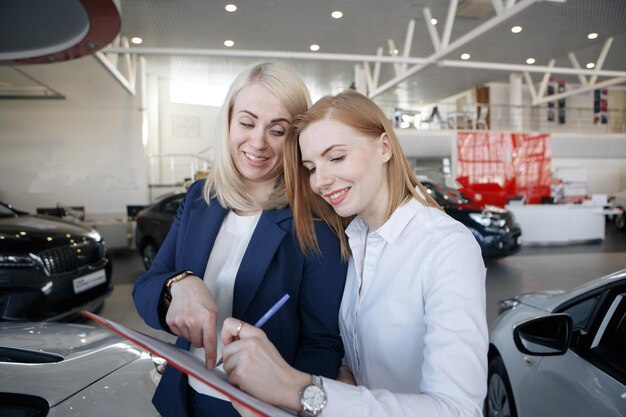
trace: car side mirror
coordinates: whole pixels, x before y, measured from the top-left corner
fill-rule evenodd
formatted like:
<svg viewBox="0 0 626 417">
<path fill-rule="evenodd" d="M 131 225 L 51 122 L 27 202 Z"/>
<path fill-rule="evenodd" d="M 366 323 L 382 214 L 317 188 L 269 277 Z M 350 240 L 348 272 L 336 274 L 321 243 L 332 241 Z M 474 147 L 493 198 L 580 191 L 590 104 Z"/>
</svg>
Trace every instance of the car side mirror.
<svg viewBox="0 0 626 417">
<path fill-rule="evenodd" d="M 516 326 L 513 332 L 514 341 L 518 350 L 522 353 L 539 356 L 550 356 L 561 355 L 565 353 L 570 345 L 573 331 L 573 322 L 571 317 L 567 314 L 561 313 L 532 319 Z"/>
</svg>

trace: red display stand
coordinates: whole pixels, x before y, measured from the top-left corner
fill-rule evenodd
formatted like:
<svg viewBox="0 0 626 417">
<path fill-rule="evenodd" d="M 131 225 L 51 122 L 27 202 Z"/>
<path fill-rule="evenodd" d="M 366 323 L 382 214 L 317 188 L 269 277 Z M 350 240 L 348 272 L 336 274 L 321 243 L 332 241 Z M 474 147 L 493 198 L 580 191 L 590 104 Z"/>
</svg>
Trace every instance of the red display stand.
<svg viewBox="0 0 626 417">
<path fill-rule="evenodd" d="M 548 134 L 511 133 L 507 132 L 458 132 L 457 151 L 458 149 L 457 180 L 462 186 L 461 190 L 469 196 L 488 204 L 504 207 L 511 198 L 524 198 L 525 202 L 531 204 L 539 204 L 543 197 L 550 197 L 551 171 L 551 154 Z"/>
</svg>

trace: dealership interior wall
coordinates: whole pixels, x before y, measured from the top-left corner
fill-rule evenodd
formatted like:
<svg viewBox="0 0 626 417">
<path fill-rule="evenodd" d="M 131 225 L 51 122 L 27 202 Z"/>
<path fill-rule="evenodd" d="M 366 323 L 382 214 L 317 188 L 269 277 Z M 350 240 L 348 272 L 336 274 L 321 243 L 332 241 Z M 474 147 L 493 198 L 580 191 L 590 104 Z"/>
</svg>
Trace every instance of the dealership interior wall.
<svg viewBox="0 0 626 417">
<path fill-rule="evenodd" d="M 0 100 L 0 175 L 3 180 L 0 190 L 0 200 L 27 211 L 58 205 L 83 206 L 88 217 L 95 220 L 115 218 L 126 215 L 126 206 L 147 204 L 159 195 L 160 191 L 150 190 L 148 184 L 148 154 L 193 154 L 212 146 L 214 120 L 219 108 L 202 106 L 169 103 L 169 80 L 147 75 L 149 126 L 145 140 L 142 125 L 141 91 L 133 97 L 90 55 L 72 61 L 27 67 L 29 72 L 35 78 L 40 76 L 65 94 L 66 100 Z M 579 133 L 574 126 L 552 133 L 552 169 L 560 167 L 585 167 L 588 174 L 588 192 L 610 194 L 626 188 L 626 134 Z M 429 130 L 403 129 L 398 132 L 406 153 L 419 164 L 420 159 L 430 161 L 454 155 L 455 130 Z M 173 118 L 187 116 L 200 121 L 199 134 L 192 137 L 177 137 L 171 123 Z M 492 91 L 506 91 L 505 85 L 493 84 Z M 582 94 L 577 100 L 592 100 L 589 94 Z M 623 93 L 624 87 L 612 87 Z"/>
</svg>

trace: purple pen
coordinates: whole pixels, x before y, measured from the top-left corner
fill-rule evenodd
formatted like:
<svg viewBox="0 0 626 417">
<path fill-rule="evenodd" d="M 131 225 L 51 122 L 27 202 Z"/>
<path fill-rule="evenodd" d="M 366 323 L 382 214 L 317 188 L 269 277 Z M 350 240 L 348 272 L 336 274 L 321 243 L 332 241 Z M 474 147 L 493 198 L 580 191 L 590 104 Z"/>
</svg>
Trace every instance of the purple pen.
<svg viewBox="0 0 626 417">
<path fill-rule="evenodd" d="M 258 328 L 262 326 L 282 307 L 290 297 L 289 294 L 286 294 L 274 304 L 255 324 L 254 326 Z M 223 362 L 223 356 L 217 362 L 215 366 L 216 367 L 220 366 Z"/>
<path fill-rule="evenodd" d="M 285 303 L 290 297 L 289 294 L 286 294 L 272 306 L 255 324 L 255 327 L 259 328 L 265 324 Z"/>
</svg>

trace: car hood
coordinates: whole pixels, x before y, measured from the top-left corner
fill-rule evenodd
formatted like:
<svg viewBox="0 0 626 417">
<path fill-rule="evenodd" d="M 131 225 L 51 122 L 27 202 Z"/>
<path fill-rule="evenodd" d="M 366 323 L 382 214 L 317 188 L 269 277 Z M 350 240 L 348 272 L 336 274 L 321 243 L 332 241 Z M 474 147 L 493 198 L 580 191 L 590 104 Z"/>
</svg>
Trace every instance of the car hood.
<svg viewBox="0 0 626 417">
<path fill-rule="evenodd" d="M 128 342 L 106 329 L 87 325 L 64 323 L 0 323 L 0 347 L 40 353 L 56 356 L 58 360 L 50 363 L 35 361 L 25 364 L 22 360 L 0 362 L 0 391 L 44 397 L 52 407 L 88 386 L 105 377 L 116 370 L 146 354 Z"/>
<path fill-rule="evenodd" d="M 518 295 L 516 298 L 522 303 L 536 308 L 551 312 L 564 302 L 604 286 L 610 285 L 614 282 L 622 281 L 626 281 L 626 269 L 595 279 L 570 290 L 550 290 L 540 291 Z"/>
<path fill-rule="evenodd" d="M 0 250 L 4 251 L 21 252 L 36 251 L 58 246 L 70 244 L 81 240 L 89 238 L 99 240 L 100 238 L 95 231 L 85 226 L 45 216 L 25 215 L 7 218 L 0 218 Z"/>
</svg>

